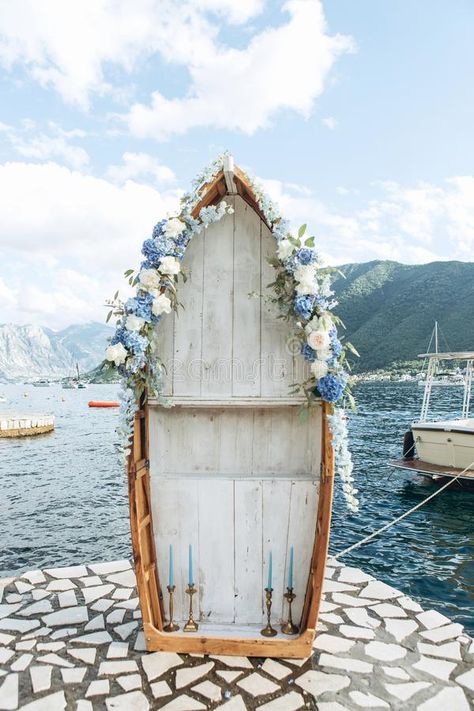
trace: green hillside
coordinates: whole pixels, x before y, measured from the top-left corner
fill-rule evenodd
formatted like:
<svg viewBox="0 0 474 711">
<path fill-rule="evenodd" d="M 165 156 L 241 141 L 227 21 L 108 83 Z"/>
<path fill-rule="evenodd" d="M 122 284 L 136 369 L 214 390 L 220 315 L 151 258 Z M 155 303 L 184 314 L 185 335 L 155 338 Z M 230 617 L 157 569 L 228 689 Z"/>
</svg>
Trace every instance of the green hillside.
<svg viewBox="0 0 474 711">
<path fill-rule="evenodd" d="M 436 319 L 451 350 L 474 349 L 474 263 L 452 262 L 437 262 L 421 265 L 407 265 L 389 261 L 374 261 L 368 263 L 344 265 L 341 269 L 346 278 L 337 277 L 333 285 L 339 304 L 335 310 L 346 326 L 345 336 L 357 349 L 362 357 L 354 365 L 354 370 L 363 371 L 387 367 L 397 361 L 414 360 L 418 354 L 426 351 Z M 440 337 L 440 350 L 447 350 L 446 342 Z"/>
</svg>

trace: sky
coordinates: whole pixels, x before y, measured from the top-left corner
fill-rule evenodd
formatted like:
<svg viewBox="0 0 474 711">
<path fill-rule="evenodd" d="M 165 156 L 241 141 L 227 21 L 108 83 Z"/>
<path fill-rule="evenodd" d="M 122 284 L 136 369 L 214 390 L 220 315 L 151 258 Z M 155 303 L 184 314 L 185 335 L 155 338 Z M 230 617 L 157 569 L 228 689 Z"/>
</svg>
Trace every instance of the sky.
<svg viewBox="0 0 474 711">
<path fill-rule="evenodd" d="M 123 271 L 139 265 L 141 244 L 158 220 L 175 213 L 181 196 L 197 173 L 223 150 L 231 150 L 237 164 L 259 179 L 294 226 L 307 223 L 321 254 L 329 265 L 389 258 L 409 264 L 451 259 L 474 260 L 474 49 L 474 5 L 471 0 L 290 0 L 284 3 L 273 0 L 117 0 L 0 0 L 0 322 L 33 323 L 58 329 L 70 324 L 105 319 L 104 301 L 125 285 Z"/>
</svg>

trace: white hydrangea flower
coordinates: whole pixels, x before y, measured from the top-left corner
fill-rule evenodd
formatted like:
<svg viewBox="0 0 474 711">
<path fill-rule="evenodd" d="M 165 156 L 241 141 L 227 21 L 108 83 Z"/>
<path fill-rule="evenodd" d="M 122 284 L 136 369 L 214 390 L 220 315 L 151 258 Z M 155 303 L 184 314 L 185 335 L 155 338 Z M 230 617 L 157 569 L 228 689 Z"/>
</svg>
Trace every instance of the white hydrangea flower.
<svg viewBox="0 0 474 711">
<path fill-rule="evenodd" d="M 172 239 L 180 235 L 186 229 L 186 225 L 183 221 L 178 218 L 171 218 L 167 223 L 164 233 L 166 237 L 172 238 Z"/>
<path fill-rule="evenodd" d="M 171 300 L 164 294 L 160 294 L 153 302 L 152 307 L 152 312 L 154 316 L 159 316 L 164 313 L 170 313 L 171 309 Z"/>
<path fill-rule="evenodd" d="M 317 351 L 326 351 L 329 349 L 330 341 L 327 331 L 319 329 L 311 332 L 308 336 L 307 340 L 310 347 Z"/>
<path fill-rule="evenodd" d="M 127 357 L 128 353 L 122 343 L 118 343 L 113 345 L 108 346 L 106 350 L 106 359 L 110 361 L 115 363 L 116 366 L 119 366 L 124 363 Z"/>
<path fill-rule="evenodd" d="M 155 269 L 142 269 L 139 274 L 139 282 L 142 288 L 147 291 L 155 291 L 159 288 L 160 282 L 160 276 Z"/>
<path fill-rule="evenodd" d="M 297 282 L 296 292 L 301 295 L 313 294 L 317 292 L 316 271 L 316 264 L 300 265 L 294 272 L 294 276 Z"/>
<path fill-rule="evenodd" d="M 318 359 L 311 363 L 310 369 L 316 380 L 318 380 L 326 375 L 328 371 L 328 365 L 323 361 Z"/>
<path fill-rule="evenodd" d="M 125 321 L 125 326 L 127 330 L 132 331 L 139 331 L 145 323 L 144 319 L 132 314 L 129 314 Z"/>
<path fill-rule="evenodd" d="M 282 239 L 278 244 L 277 253 L 280 260 L 284 260 L 291 256 L 295 249 L 294 245 L 287 239 Z"/>
<path fill-rule="evenodd" d="M 321 330 L 328 331 L 333 327 L 333 320 L 331 316 L 328 312 L 325 312 L 320 316 L 319 321 L 319 325 Z"/>
<path fill-rule="evenodd" d="M 178 259 L 174 257 L 170 256 L 164 256 L 160 261 L 159 266 L 159 270 L 162 274 L 169 275 L 177 275 L 180 271 L 180 263 Z"/>
</svg>

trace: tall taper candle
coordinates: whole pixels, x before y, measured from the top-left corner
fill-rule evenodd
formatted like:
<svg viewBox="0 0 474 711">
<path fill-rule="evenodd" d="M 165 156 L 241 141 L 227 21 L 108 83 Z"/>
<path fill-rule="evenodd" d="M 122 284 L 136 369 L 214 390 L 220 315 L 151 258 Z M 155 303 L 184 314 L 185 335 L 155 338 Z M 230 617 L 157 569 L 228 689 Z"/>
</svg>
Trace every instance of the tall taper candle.
<svg viewBox="0 0 474 711">
<path fill-rule="evenodd" d="M 189 544 L 188 553 L 188 582 L 189 586 L 193 586 L 194 581 L 193 578 L 193 571 L 192 550 L 192 546 L 193 545 Z"/>
<path fill-rule="evenodd" d="M 268 590 L 272 590 L 272 553 L 270 550 L 269 557 L 268 576 L 268 581 L 267 588 Z"/>
<path fill-rule="evenodd" d="M 169 548 L 169 587 L 174 587 L 174 574 L 173 553 L 173 547 L 170 543 Z"/>
<path fill-rule="evenodd" d="M 288 583 L 287 587 L 290 589 L 293 589 L 293 576 L 294 554 L 294 550 L 293 546 L 291 546 L 290 551 L 290 557 L 288 573 Z"/>
</svg>

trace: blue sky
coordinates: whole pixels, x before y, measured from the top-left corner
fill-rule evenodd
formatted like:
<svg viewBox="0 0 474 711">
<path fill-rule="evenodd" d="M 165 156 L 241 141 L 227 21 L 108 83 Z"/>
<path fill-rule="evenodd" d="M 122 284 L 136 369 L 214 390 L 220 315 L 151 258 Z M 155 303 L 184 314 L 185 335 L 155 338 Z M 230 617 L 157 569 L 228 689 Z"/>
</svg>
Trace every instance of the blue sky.
<svg viewBox="0 0 474 711">
<path fill-rule="evenodd" d="M 230 148 L 238 164 L 260 178 L 294 225 L 308 222 L 327 261 L 338 263 L 385 258 L 414 263 L 445 259 L 472 260 L 474 241 L 473 53 L 474 6 L 470 0 L 386 0 L 337 0 L 321 3 L 316 0 L 258 0 L 114 1 L 67 3 L 2 0 L 0 16 L 0 321 L 31 322 L 57 327 L 103 317 L 102 303 L 120 284 L 123 270 L 138 263 L 140 244 L 155 222 L 172 210 L 195 174 L 220 151 Z"/>
</svg>

